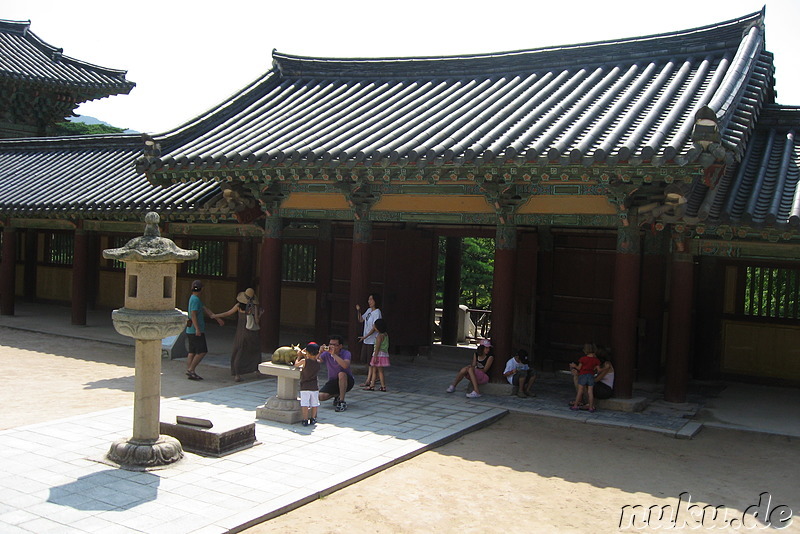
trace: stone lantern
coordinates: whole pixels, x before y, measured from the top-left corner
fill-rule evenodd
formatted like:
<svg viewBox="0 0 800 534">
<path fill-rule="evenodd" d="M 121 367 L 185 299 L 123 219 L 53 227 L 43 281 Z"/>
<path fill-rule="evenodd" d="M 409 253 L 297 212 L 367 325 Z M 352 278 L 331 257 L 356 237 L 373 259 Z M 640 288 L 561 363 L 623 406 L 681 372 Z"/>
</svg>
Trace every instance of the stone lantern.
<svg viewBox="0 0 800 534">
<path fill-rule="evenodd" d="M 133 433 L 132 438 L 119 440 L 111 445 L 107 458 L 123 467 L 136 468 L 150 468 L 170 464 L 182 458 L 183 452 L 180 442 L 172 437 L 159 434 L 161 382 L 161 343 L 163 338 L 179 334 L 186 325 L 187 317 L 185 313 L 175 308 L 177 272 L 177 264 L 198 258 L 198 251 L 179 249 L 171 239 L 161 238 L 158 226 L 159 214 L 151 212 L 145 216 L 146 225 L 144 235 L 133 239 L 121 248 L 103 250 L 103 258 L 125 261 L 125 296 L 124 307 L 111 313 L 115 329 L 121 334 L 135 339 L 135 375 Z"/>
</svg>

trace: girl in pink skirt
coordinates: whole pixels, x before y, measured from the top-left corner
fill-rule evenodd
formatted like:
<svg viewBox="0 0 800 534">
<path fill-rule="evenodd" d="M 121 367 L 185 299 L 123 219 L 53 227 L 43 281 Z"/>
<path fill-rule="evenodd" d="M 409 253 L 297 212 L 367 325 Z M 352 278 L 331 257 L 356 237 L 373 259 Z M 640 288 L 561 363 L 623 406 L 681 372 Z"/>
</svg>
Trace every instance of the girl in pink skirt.
<svg viewBox="0 0 800 534">
<path fill-rule="evenodd" d="M 375 329 L 379 332 L 375 342 L 373 355 L 370 362 L 370 366 L 374 368 L 372 374 L 372 378 L 370 384 L 365 390 L 374 391 L 376 376 L 379 376 L 381 387 L 378 389 L 383 392 L 387 391 L 385 377 L 384 368 L 390 366 L 389 355 L 388 351 L 389 347 L 389 337 L 385 320 L 381 318 L 376 320 L 374 324 Z"/>
</svg>

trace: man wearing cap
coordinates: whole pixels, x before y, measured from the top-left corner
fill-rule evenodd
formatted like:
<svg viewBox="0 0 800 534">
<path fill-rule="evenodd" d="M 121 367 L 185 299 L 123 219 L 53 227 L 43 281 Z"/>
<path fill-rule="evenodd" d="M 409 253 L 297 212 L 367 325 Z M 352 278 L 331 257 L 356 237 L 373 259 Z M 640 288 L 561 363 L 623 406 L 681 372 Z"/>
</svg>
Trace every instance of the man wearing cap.
<svg viewBox="0 0 800 534">
<path fill-rule="evenodd" d="M 191 285 L 192 293 L 188 303 L 189 323 L 186 329 L 189 349 L 188 351 L 186 376 L 191 380 L 203 380 L 195 371 L 197 367 L 208 351 L 205 335 L 205 318 L 204 313 L 213 319 L 214 314 L 204 305 L 200 297 L 200 294 L 203 288 L 203 283 L 199 280 L 194 280 Z M 220 318 L 215 318 L 220 326 L 224 325 L 224 321 Z"/>
<path fill-rule="evenodd" d="M 346 392 L 352 389 L 355 381 L 350 368 L 351 360 L 351 353 L 343 348 L 343 337 L 336 335 L 332 335 L 328 347 L 322 347 L 324 351 L 319 359 L 326 364 L 328 375 L 328 380 L 319 390 L 319 400 L 324 401 L 332 397 L 335 411 L 342 412 L 348 408 L 345 399 Z"/>
</svg>

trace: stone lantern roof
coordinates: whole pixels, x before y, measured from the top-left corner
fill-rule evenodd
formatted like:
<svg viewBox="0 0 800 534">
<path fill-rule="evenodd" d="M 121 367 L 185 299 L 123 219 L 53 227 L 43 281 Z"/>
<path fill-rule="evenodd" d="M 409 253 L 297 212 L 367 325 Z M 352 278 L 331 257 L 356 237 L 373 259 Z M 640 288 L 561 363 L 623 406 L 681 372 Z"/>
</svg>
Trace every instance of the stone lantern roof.
<svg viewBox="0 0 800 534">
<path fill-rule="evenodd" d="M 197 250 L 186 250 L 179 247 L 170 239 L 161 237 L 158 225 L 160 218 L 156 212 L 150 212 L 145 217 L 146 226 L 143 236 L 132 239 L 121 248 L 103 250 L 103 258 L 122 261 L 145 262 L 156 262 L 160 263 L 171 262 L 179 262 L 198 259 L 198 254 Z"/>
</svg>

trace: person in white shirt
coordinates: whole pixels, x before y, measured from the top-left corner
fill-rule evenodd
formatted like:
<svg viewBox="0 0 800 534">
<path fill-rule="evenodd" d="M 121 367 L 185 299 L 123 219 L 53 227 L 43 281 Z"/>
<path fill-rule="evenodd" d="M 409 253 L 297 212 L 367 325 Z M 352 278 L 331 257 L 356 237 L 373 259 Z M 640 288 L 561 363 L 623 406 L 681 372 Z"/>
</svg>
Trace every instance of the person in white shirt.
<svg viewBox="0 0 800 534">
<path fill-rule="evenodd" d="M 356 304 L 355 308 L 359 322 L 363 323 L 363 335 L 357 339 L 363 343 L 359 362 L 369 364 L 374 352 L 374 347 L 378 332 L 374 326 L 374 322 L 378 319 L 382 318 L 382 314 L 379 308 L 380 302 L 380 295 L 376 293 L 371 293 L 368 298 L 368 308 L 362 315 L 360 305 Z M 372 368 L 370 367 L 368 378 L 361 387 L 366 387 L 372 382 Z"/>
<path fill-rule="evenodd" d="M 537 396 L 531 390 L 536 379 L 536 372 L 530 367 L 527 350 L 519 349 L 516 353 L 513 358 L 509 359 L 504 370 L 504 375 L 512 386 L 512 395 L 517 395 L 524 398 L 528 396 L 533 397 Z"/>
</svg>

